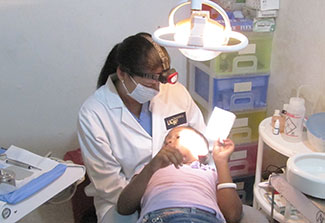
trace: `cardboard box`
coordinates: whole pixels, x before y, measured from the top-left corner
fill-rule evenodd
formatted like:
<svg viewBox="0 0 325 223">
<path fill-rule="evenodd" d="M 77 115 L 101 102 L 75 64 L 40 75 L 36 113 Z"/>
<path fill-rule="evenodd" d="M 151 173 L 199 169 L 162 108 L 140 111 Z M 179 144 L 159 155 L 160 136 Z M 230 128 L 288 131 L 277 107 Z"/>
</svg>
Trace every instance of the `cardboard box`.
<svg viewBox="0 0 325 223">
<path fill-rule="evenodd" d="M 258 18 L 276 18 L 278 15 L 278 10 L 259 10 L 251 8 L 245 6 L 244 8 L 243 6 L 243 12 L 244 16 L 251 19 Z"/>
<path fill-rule="evenodd" d="M 275 30 L 275 19 L 273 18 L 265 18 L 259 19 L 255 18 L 253 22 L 253 32 L 274 32 Z"/>
<path fill-rule="evenodd" d="M 254 9 L 263 10 L 270 10 L 279 9 L 279 0 L 246 0 L 246 6 Z"/>
</svg>

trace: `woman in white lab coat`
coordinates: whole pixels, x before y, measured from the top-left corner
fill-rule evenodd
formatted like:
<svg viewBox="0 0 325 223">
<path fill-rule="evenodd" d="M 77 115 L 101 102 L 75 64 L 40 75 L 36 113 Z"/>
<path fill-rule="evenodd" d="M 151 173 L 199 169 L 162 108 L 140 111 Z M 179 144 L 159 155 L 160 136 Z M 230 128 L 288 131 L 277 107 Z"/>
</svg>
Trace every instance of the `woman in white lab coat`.
<svg viewBox="0 0 325 223">
<path fill-rule="evenodd" d="M 138 217 L 136 213 L 131 216 L 121 216 L 117 214 L 115 207 L 120 193 L 127 184 L 137 170 L 150 161 L 158 152 L 162 148 L 164 139 L 170 129 L 176 126 L 183 125 L 191 126 L 203 133 L 205 127 L 203 116 L 184 86 L 179 83 L 171 84 L 166 82 L 174 74 L 174 70 L 170 68 L 169 56 L 166 50 L 154 43 L 149 35 L 145 33 L 141 33 L 129 37 L 114 47 L 107 59 L 99 78 L 97 91 L 86 100 L 79 111 L 78 133 L 79 141 L 84 161 L 91 183 L 86 189 L 86 195 L 94 197 L 94 201 L 98 222 L 122 223 L 135 222 Z"/>
</svg>

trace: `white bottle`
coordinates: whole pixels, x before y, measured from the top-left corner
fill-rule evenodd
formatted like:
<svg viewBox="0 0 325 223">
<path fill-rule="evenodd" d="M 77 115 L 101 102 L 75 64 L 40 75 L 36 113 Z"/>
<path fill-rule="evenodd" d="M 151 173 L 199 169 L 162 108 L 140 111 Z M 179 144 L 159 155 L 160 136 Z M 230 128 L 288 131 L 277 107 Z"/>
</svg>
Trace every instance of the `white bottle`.
<svg viewBox="0 0 325 223">
<path fill-rule="evenodd" d="M 279 135 L 280 131 L 280 120 L 278 119 L 276 119 L 273 129 L 273 134 L 275 135 Z"/>
<path fill-rule="evenodd" d="M 303 130 L 303 123 L 305 112 L 305 108 L 304 104 L 305 102 L 303 98 L 297 97 L 291 97 L 287 109 L 284 133 L 283 135 L 285 140 L 292 142 L 297 142 L 301 141 L 301 138 Z"/>
</svg>

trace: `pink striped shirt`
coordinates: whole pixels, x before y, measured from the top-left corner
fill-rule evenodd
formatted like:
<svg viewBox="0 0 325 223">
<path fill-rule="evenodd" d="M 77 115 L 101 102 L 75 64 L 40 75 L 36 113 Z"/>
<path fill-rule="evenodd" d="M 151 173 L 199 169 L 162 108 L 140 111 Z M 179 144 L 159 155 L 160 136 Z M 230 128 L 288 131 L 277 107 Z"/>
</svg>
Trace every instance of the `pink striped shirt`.
<svg viewBox="0 0 325 223">
<path fill-rule="evenodd" d="M 141 215 L 138 222 L 140 222 L 144 215 L 152 211 L 165 208 L 180 207 L 194 207 L 209 211 L 214 210 L 217 218 L 221 219 L 225 222 L 224 218 L 217 204 L 216 187 L 218 176 L 216 171 L 204 168 L 197 168 L 197 165 L 192 165 L 194 168 L 189 165 L 184 165 L 178 169 L 174 168 L 174 164 L 156 171 L 150 180 L 141 201 L 142 210 L 141 211 Z"/>
</svg>

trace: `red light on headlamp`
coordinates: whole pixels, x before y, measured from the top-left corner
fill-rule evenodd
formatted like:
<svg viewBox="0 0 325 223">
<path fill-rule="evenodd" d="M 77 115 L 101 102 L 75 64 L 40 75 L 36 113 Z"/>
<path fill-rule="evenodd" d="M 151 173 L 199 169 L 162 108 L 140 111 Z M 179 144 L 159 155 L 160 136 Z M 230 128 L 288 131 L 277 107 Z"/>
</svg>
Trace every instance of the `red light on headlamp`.
<svg viewBox="0 0 325 223">
<path fill-rule="evenodd" d="M 166 83 L 175 84 L 177 82 L 178 78 L 178 72 L 173 68 L 171 69 L 170 69 L 164 72 L 161 73 L 163 74 L 160 74 L 158 79 L 161 83 L 165 84 Z"/>
</svg>

